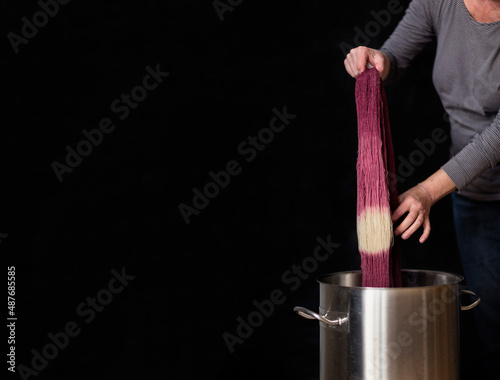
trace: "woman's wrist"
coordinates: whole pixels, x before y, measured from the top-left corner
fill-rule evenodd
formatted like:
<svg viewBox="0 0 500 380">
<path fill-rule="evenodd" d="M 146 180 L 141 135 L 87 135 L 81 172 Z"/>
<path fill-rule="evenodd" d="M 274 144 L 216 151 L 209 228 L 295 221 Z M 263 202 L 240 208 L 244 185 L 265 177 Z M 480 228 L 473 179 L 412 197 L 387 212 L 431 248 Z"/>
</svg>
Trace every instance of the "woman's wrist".
<svg viewBox="0 0 500 380">
<path fill-rule="evenodd" d="M 443 169 L 440 169 L 420 184 L 419 185 L 427 191 L 433 201 L 433 204 L 439 200 L 452 192 L 456 190 L 456 186 L 447 174 Z"/>
<path fill-rule="evenodd" d="M 418 187 L 419 185 L 428 195 L 431 200 L 431 204 L 432 206 L 435 202 L 435 199 L 431 192 L 430 191 L 424 184 L 420 183 L 418 183 Z"/>
</svg>

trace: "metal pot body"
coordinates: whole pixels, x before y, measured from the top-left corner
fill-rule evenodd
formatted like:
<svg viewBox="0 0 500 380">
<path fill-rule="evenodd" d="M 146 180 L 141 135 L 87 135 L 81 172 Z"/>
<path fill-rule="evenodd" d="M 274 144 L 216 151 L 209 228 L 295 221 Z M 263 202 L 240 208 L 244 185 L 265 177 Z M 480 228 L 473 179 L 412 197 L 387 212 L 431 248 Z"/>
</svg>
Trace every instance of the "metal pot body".
<svg viewBox="0 0 500 380">
<path fill-rule="evenodd" d="M 304 317 L 320 320 L 320 380 L 459 380 L 459 333 L 460 295 L 459 284 L 464 277 L 443 272 L 416 270 L 404 270 L 402 274 L 403 278 L 403 288 L 369 288 L 361 286 L 361 271 L 343 272 L 326 275 L 319 279 L 320 289 L 320 304 L 319 314 L 298 306 L 295 311 Z M 477 299 L 473 304 L 461 307 L 464 310 L 473 308 L 481 300 L 472 291 L 461 291 L 473 294 Z"/>
</svg>

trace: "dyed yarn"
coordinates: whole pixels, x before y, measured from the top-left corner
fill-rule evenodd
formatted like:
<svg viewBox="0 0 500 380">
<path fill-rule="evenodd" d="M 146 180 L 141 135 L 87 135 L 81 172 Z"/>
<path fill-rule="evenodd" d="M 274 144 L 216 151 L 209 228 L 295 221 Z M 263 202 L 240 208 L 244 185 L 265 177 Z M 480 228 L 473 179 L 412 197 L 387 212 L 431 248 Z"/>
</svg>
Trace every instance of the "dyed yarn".
<svg viewBox="0 0 500 380">
<path fill-rule="evenodd" d="M 357 225 L 358 247 L 361 257 L 362 286 L 369 287 L 388 287 L 401 286 L 400 254 L 398 245 L 394 245 L 393 225 L 391 219 L 392 213 L 398 204 L 396 183 L 394 154 L 392 144 L 385 91 L 378 71 L 374 68 L 366 70 L 357 78 L 355 92 L 358 122 L 357 196 Z"/>
</svg>

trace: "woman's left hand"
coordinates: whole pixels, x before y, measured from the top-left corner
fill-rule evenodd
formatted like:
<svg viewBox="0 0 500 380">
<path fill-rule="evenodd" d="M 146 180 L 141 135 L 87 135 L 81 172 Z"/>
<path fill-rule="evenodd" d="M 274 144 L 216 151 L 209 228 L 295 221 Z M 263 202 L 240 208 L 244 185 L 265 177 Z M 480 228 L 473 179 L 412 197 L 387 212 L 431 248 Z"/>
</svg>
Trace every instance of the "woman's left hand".
<svg viewBox="0 0 500 380">
<path fill-rule="evenodd" d="M 402 239 L 407 239 L 421 226 L 423 226 L 423 232 L 419 240 L 420 243 L 425 242 L 429 236 L 431 230 L 431 226 L 429 218 L 430 211 L 433 201 L 425 189 L 417 185 L 403 193 L 398 198 L 400 204 L 394 212 L 392 216 L 392 221 L 395 222 L 399 220 L 405 213 L 409 213 L 394 231 L 394 235 L 397 236 L 401 235 Z"/>
</svg>

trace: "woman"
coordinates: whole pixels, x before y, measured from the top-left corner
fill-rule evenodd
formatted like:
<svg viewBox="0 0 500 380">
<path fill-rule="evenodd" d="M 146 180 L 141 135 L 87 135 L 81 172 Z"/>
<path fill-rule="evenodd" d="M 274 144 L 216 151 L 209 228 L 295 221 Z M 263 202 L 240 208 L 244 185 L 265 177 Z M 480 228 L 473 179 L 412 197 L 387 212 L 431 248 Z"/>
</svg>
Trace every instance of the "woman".
<svg viewBox="0 0 500 380">
<path fill-rule="evenodd" d="M 406 240 L 422 226 L 423 232 L 419 239 L 421 243 L 425 242 L 431 231 L 429 216 L 431 205 L 452 192 L 455 226 L 461 258 L 467 282 L 482 298 L 482 302 L 474 309 L 481 346 L 480 354 L 489 379 L 500 379 L 500 128 L 500 0 L 413 0 L 396 29 L 380 50 L 361 47 L 351 50 L 344 61 L 347 72 L 355 78 L 370 64 L 378 70 L 383 80 L 387 81 L 401 74 L 407 68 L 414 57 L 435 37 L 438 41 L 433 71 L 433 82 L 450 120 L 452 145 L 450 149 L 451 159 L 436 172 L 420 184 L 408 190 L 399 197 L 400 204 L 391 217 L 395 223 L 406 213 L 408 214 L 393 232 Z"/>
</svg>

